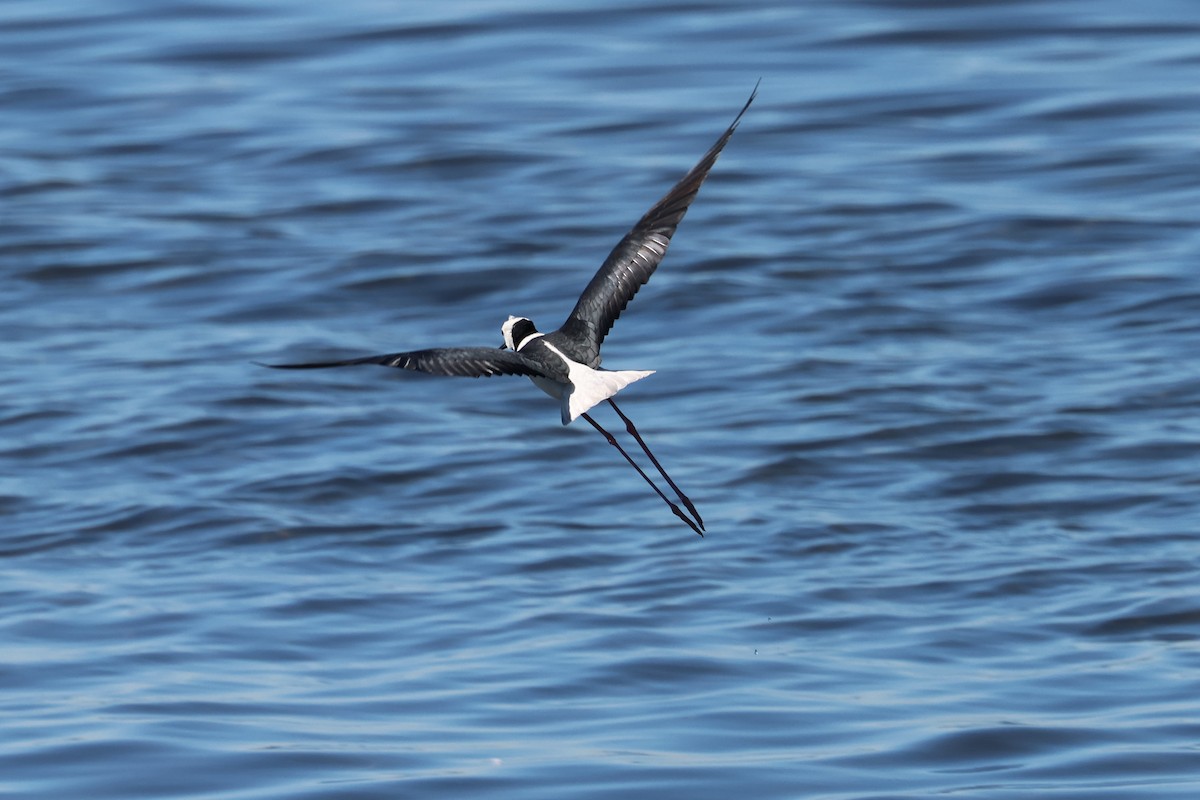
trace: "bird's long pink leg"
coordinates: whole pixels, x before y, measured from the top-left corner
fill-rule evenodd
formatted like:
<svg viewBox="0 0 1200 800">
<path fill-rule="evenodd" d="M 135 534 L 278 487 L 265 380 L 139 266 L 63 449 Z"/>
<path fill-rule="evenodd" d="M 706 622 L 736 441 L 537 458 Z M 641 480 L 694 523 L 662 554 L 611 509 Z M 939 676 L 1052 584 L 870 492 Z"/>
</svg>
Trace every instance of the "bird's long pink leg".
<svg viewBox="0 0 1200 800">
<path fill-rule="evenodd" d="M 634 424 L 619 408 L 611 398 L 607 400 L 614 410 L 624 422 L 627 430 L 636 440 L 658 471 L 674 491 L 679 499 L 695 518 L 701 531 L 705 529 L 702 518 L 691 501 L 678 487 L 670 477 L 652 453 L 638 432 Z"/>
<path fill-rule="evenodd" d="M 668 498 L 621 446 L 612 435 L 601 426 L 587 413 L 580 415 L 603 435 L 610 444 L 617 448 L 622 455 L 628 462 L 670 508 L 674 514 L 682 520 L 694 531 L 699 535 L 703 537 L 702 529 L 697 527 L 696 523 L 683 514 L 679 507 Z"/>
</svg>

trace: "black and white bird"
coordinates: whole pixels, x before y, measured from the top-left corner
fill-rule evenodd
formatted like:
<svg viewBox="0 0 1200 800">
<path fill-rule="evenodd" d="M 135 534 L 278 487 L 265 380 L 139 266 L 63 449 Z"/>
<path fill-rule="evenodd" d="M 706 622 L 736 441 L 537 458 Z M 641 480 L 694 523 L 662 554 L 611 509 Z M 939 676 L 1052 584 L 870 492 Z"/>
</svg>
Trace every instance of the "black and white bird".
<svg viewBox="0 0 1200 800">
<path fill-rule="evenodd" d="M 610 253 L 582 293 L 563 325 L 553 332 L 540 332 L 529 318 L 510 316 L 501 326 L 504 342 L 500 348 L 482 347 L 439 348 L 361 357 L 329 362 L 264 365 L 280 369 L 304 369 L 374 364 L 446 376 L 487 377 L 498 375 L 524 375 L 547 394 L 559 400 L 563 425 L 582 417 L 604 435 L 681 520 L 703 537 L 704 523 L 691 500 L 676 486 L 646 445 L 633 423 L 611 399 L 627 385 L 651 375 L 654 371 L 601 369 L 601 349 L 604 339 L 628 303 L 653 274 L 666 253 L 672 237 L 715 162 L 757 94 L 757 87 L 728 128 L 690 171 L 638 221 Z M 610 434 L 586 412 L 602 401 L 608 402 L 692 517 L 688 517 L 653 481 Z"/>
</svg>

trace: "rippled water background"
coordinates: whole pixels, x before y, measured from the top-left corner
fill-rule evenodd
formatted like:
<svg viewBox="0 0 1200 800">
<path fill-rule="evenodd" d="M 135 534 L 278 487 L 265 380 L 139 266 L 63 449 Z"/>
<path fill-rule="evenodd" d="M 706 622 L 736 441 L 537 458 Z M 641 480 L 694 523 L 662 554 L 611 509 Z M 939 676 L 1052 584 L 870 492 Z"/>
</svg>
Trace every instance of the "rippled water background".
<svg viewBox="0 0 1200 800">
<path fill-rule="evenodd" d="M 1194 798 L 1200 795 L 1200 273 L 1200 11 L 1192 1 L 576 3 L 196 2 L 6 0 L 0 7 L 0 704 L 0 796 L 19 798 L 929 798 Z M 761 76 L 762 89 L 656 274 L 608 339 L 607 366 L 659 370 L 624 394 L 624 406 L 710 523 L 705 540 L 680 525 L 590 428 L 559 426 L 555 404 L 523 380 L 444 381 L 377 369 L 276 374 L 249 362 L 495 342 L 510 312 L 556 326 L 613 242 L 716 138 Z"/>
</svg>

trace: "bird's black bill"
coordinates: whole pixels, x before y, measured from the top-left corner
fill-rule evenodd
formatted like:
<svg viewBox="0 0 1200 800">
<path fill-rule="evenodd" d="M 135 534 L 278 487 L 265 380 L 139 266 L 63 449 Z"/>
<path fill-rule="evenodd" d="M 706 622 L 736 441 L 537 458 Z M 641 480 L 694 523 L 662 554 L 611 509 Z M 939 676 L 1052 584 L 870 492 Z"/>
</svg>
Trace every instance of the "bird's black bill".
<svg viewBox="0 0 1200 800">
<path fill-rule="evenodd" d="M 625 459 L 667 505 L 673 513 L 699 535 L 704 537 L 702 521 L 698 527 L 696 522 L 686 516 L 676 503 L 671 501 L 607 430 L 602 427 L 588 413 L 582 413 L 582 417 L 604 436 L 608 443 L 615 447 Z M 637 439 L 660 472 L 692 512 L 699 519 L 690 500 L 686 499 L 662 469 L 638 436 Z M 628 420 L 622 413 L 622 418 Z M 628 423 L 627 428 L 633 423 Z"/>
</svg>

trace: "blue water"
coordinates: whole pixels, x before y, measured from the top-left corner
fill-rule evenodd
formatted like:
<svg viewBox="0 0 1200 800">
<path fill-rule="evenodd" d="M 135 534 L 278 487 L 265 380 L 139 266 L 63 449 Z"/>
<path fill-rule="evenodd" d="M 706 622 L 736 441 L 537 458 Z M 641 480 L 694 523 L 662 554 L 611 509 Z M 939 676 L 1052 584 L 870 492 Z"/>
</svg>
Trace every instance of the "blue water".
<svg viewBox="0 0 1200 800">
<path fill-rule="evenodd" d="M 996 2 L 482 3 L 4 0 L 0 27 L 0 796 L 16 798 L 693 798 L 1194 799 L 1200 793 L 1200 11 L 1192 0 Z M 555 404 L 523 379 L 449 380 L 375 368 L 280 374 L 250 362 L 344 356 L 443 345 L 495 345 L 509 313 L 557 326 L 610 246 L 718 137 L 761 76 L 760 93 L 678 233 L 663 266 L 607 340 L 605 366 L 659 371 L 622 393 L 622 404 L 709 524 L 704 540 L 684 528 L 588 426 L 560 426 Z"/>
</svg>

